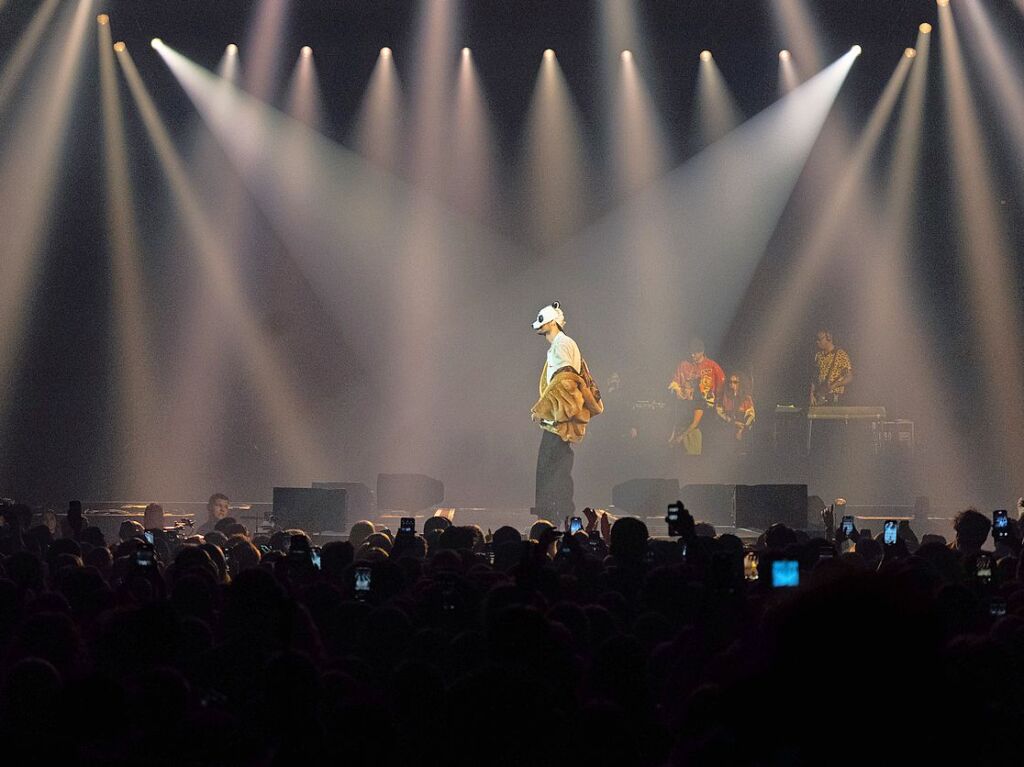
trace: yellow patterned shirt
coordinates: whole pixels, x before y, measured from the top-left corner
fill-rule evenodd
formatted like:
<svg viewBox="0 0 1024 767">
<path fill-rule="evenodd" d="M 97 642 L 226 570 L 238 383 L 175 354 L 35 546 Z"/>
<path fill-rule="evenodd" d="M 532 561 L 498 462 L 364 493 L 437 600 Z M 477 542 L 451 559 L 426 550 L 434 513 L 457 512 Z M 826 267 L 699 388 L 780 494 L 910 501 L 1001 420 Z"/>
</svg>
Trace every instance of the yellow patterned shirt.
<svg viewBox="0 0 1024 767">
<path fill-rule="evenodd" d="M 826 387 L 822 384 L 833 384 L 843 379 L 852 372 L 852 363 L 846 351 L 836 347 L 829 353 L 818 351 L 815 356 L 817 372 L 817 383 L 821 388 L 818 393 L 823 394 Z M 832 393 L 840 395 L 844 393 L 846 387 L 837 387 L 832 389 Z"/>
</svg>

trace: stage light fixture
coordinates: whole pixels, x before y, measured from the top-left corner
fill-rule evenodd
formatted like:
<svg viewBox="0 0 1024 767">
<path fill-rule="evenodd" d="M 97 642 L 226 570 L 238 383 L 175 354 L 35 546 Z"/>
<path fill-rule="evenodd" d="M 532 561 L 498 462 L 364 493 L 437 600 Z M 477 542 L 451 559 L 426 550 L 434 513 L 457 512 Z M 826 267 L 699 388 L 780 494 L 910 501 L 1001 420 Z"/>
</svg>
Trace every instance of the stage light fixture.
<svg viewBox="0 0 1024 767">
<path fill-rule="evenodd" d="M 791 60 L 791 54 L 789 50 L 783 50 L 778 54 L 781 61 L 787 62 Z"/>
<path fill-rule="evenodd" d="M 937 0 L 937 5 L 940 7 L 947 7 L 949 4 L 949 0 Z"/>
<path fill-rule="evenodd" d="M 904 55 L 908 58 L 911 59 L 915 58 L 917 54 L 916 50 L 913 48 L 907 48 Z"/>
<path fill-rule="evenodd" d="M 114 42 L 113 49 L 116 53 L 123 53 L 126 49 L 126 44 L 122 41 Z"/>
<path fill-rule="evenodd" d="M 544 52 L 544 58 L 549 61 L 555 59 L 555 53 L 553 49 L 548 48 Z"/>
<path fill-rule="evenodd" d="M 301 48 L 300 52 L 302 56 L 307 57 L 311 56 L 313 52 L 310 46 L 306 45 Z"/>
<path fill-rule="evenodd" d="M 392 55 L 392 50 L 388 47 L 383 47 L 380 51 L 380 56 L 384 58 L 390 58 Z"/>
<path fill-rule="evenodd" d="M 858 56 L 862 54 L 863 50 L 861 46 L 859 45 L 854 45 L 851 50 L 854 55 L 854 56 Z"/>
<path fill-rule="evenodd" d="M 471 51 L 469 47 L 463 47 L 461 52 L 463 57 L 468 59 L 471 55 Z"/>
<path fill-rule="evenodd" d="M 931 33 L 932 29 L 932 25 L 926 22 L 920 25 L 919 28 L 920 33 L 926 35 Z"/>
<path fill-rule="evenodd" d="M 155 49 L 157 49 L 163 44 L 161 39 L 159 38 L 153 38 L 151 41 L 151 46 Z"/>
<path fill-rule="evenodd" d="M 632 61 L 632 52 L 628 50 L 624 50 L 621 54 L 622 61 Z"/>
<path fill-rule="evenodd" d="M 105 26 L 109 24 L 109 16 L 106 14 L 99 14 L 97 17 L 97 23 L 101 26 Z"/>
<path fill-rule="evenodd" d="M 710 62 L 712 59 L 712 55 L 709 50 L 705 50 L 700 53 L 700 60 L 704 62 Z"/>
<path fill-rule="evenodd" d="M 226 45 L 226 53 L 230 55 L 236 55 L 238 52 L 238 46 L 233 43 Z"/>
</svg>

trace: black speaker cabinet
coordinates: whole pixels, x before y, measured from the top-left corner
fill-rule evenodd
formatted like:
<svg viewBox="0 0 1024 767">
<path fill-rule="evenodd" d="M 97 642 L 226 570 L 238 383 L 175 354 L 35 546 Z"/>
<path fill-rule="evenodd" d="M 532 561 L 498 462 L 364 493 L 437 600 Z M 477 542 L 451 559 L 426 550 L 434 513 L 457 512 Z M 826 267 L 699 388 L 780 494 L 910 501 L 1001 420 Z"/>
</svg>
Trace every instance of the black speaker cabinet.
<svg viewBox="0 0 1024 767">
<path fill-rule="evenodd" d="M 377 509 L 382 510 L 403 511 L 416 512 L 444 502 L 444 486 L 442 482 L 422 474 L 379 474 L 377 480 Z"/>
<path fill-rule="evenodd" d="M 697 522 L 707 522 L 720 527 L 734 527 L 736 486 L 728 484 L 691 484 L 683 487 L 681 498 L 684 504 Z"/>
<path fill-rule="evenodd" d="M 346 513 L 348 522 L 352 522 L 369 519 L 374 515 L 375 509 L 374 493 L 368 486 L 362 483 L 346 482 L 313 482 L 312 487 L 316 489 L 339 490 L 346 490 Z"/>
<path fill-rule="evenodd" d="M 638 478 L 626 481 L 614 486 L 612 490 L 612 502 L 614 506 L 638 516 L 650 516 L 663 515 L 668 504 L 680 499 L 680 487 L 677 479 L 644 479 Z"/>
<path fill-rule="evenodd" d="M 781 523 L 793 529 L 806 529 L 808 524 L 808 503 L 807 486 L 799 484 L 735 486 L 735 526 L 763 531 L 775 523 Z"/>
<path fill-rule="evenodd" d="M 283 529 L 294 528 L 300 529 L 308 533 L 318 533 L 329 530 L 338 531 L 345 529 L 347 520 L 347 492 L 343 489 L 277 487 L 273 488 L 273 516 L 276 524 Z"/>
</svg>

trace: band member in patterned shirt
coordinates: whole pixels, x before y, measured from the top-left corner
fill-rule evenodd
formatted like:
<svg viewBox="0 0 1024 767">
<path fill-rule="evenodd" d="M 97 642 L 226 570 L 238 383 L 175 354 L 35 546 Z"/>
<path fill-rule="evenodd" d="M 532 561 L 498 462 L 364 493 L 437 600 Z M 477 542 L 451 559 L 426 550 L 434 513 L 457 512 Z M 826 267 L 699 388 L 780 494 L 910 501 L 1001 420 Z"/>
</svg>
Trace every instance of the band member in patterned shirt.
<svg viewBox="0 0 1024 767">
<path fill-rule="evenodd" d="M 853 367 L 848 353 L 834 344 L 831 330 L 822 329 L 817 332 L 816 341 L 817 349 L 810 392 L 810 404 L 814 406 L 839 405 L 844 397 L 847 388 L 853 379 Z"/>
</svg>

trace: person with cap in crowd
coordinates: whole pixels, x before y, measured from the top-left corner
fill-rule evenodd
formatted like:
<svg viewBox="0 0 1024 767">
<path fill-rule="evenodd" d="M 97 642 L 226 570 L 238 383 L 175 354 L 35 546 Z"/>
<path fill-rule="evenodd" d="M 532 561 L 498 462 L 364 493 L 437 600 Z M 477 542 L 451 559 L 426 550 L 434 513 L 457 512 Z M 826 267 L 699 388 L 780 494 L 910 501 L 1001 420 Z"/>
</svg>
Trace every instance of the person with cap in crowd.
<svg viewBox="0 0 1024 767">
<path fill-rule="evenodd" d="M 535 514 L 557 522 L 574 513 L 572 468 L 574 461 L 573 445 L 582 441 L 591 418 L 604 410 L 599 390 L 592 377 L 576 342 L 563 332 L 566 321 L 564 312 L 557 300 L 542 308 L 532 326 L 536 333 L 545 337 L 549 344 L 546 361 L 542 369 L 539 387 L 540 397 L 531 410 L 531 419 L 543 429 L 536 470 Z"/>
</svg>

